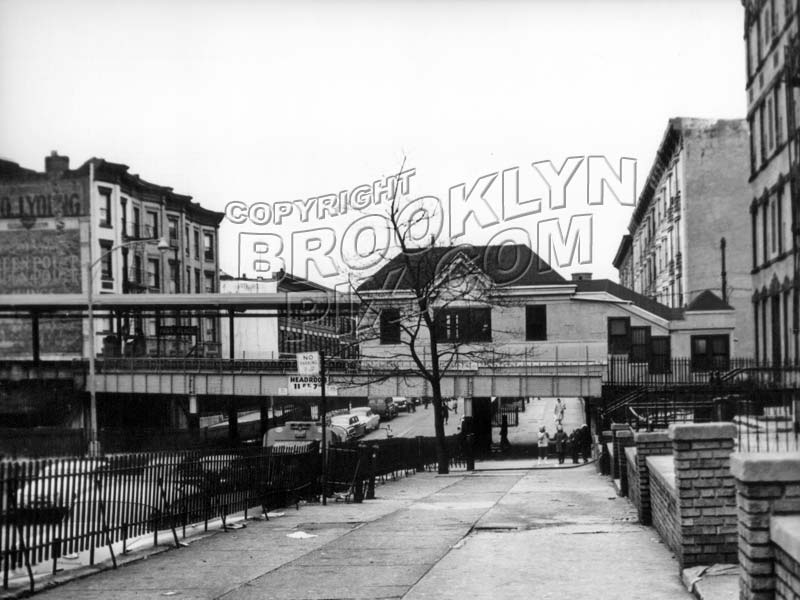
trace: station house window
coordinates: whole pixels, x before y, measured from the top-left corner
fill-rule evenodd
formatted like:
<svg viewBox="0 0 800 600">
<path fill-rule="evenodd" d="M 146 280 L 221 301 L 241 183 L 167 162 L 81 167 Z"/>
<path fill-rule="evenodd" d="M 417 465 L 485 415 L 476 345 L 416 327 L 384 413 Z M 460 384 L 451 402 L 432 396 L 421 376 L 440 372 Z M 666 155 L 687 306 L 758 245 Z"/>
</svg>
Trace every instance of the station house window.
<svg viewBox="0 0 800 600">
<path fill-rule="evenodd" d="M 651 343 L 650 372 L 655 374 L 658 373 L 671 373 L 671 349 L 669 336 L 651 336 Z"/>
<path fill-rule="evenodd" d="M 435 317 L 435 324 L 437 333 L 438 342 L 461 343 L 484 342 L 491 341 L 491 308 L 460 308 L 440 310 Z"/>
<path fill-rule="evenodd" d="M 726 370 L 729 365 L 729 335 L 695 335 L 691 337 L 691 353 L 692 369 L 701 371 L 710 370 Z"/>
<path fill-rule="evenodd" d="M 608 354 L 629 354 L 631 349 L 631 330 L 629 317 L 608 317 Z"/>
<path fill-rule="evenodd" d="M 401 339 L 400 314 L 398 309 L 383 309 L 380 315 L 380 344 L 396 344 L 400 343 Z"/>
<path fill-rule="evenodd" d="M 650 351 L 650 327 L 631 327 L 631 339 L 630 360 L 633 362 L 648 362 Z"/>
<path fill-rule="evenodd" d="M 542 341 L 547 339 L 547 330 L 546 305 L 535 305 L 531 306 L 526 306 L 526 341 Z"/>
</svg>

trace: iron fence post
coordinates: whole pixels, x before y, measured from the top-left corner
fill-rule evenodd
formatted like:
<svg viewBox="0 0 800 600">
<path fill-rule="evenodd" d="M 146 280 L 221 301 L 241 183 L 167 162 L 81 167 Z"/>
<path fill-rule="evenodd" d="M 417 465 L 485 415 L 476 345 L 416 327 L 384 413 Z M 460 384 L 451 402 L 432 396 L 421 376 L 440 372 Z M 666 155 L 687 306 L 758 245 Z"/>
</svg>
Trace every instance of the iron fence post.
<svg viewBox="0 0 800 600">
<path fill-rule="evenodd" d="M 379 449 L 378 444 L 371 445 L 369 452 L 369 476 L 367 488 L 366 499 L 371 500 L 375 499 L 375 484 L 377 456 Z"/>
</svg>

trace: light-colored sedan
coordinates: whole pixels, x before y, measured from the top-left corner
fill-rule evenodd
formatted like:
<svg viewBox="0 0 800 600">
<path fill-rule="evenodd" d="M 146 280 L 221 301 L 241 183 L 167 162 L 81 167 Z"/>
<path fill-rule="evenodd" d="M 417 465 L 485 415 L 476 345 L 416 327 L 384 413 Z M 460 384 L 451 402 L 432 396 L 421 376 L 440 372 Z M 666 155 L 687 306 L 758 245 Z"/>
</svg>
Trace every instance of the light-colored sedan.
<svg viewBox="0 0 800 600">
<path fill-rule="evenodd" d="M 358 415 L 350 414 L 346 414 L 342 415 L 338 415 L 331 418 L 331 424 L 337 426 L 344 428 L 347 432 L 347 436 L 348 440 L 352 439 L 356 439 L 364 436 L 366 432 L 365 424 Z"/>
<path fill-rule="evenodd" d="M 366 406 L 364 407 L 356 407 L 351 410 L 351 414 L 357 415 L 365 424 L 366 431 L 370 432 L 378 429 L 380 425 L 380 416 L 372 411 L 370 407 Z"/>
</svg>

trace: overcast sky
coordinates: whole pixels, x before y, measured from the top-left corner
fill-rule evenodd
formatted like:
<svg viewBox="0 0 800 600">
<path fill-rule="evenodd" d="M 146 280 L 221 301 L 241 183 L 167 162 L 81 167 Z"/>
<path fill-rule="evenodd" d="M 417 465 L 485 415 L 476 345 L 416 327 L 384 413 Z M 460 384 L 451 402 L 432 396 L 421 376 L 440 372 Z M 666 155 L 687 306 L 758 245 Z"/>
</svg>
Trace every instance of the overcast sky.
<svg viewBox="0 0 800 600">
<path fill-rule="evenodd" d="M 148 181 L 171 187 L 220 212 L 232 201 L 271 203 L 304 199 L 355 187 L 395 172 L 403 161 L 417 172 L 411 180 L 411 196 L 433 195 L 446 200 L 449 187 L 518 166 L 523 190 L 534 175 L 531 162 L 551 160 L 558 168 L 568 156 L 605 155 L 615 166 L 623 156 L 637 159 L 639 187 L 646 176 L 670 116 L 742 118 L 746 109 L 742 4 L 733 0 L 652 1 L 374 2 L 145 2 L 0 0 L 0 156 L 39 170 L 51 149 L 70 156 L 74 168 L 93 155 L 126 164 Z M 616 277 L 611 262 L 632 210 L 615 202 L 587 208 L 585 194 L 571 194 L 567 214 L 594 212 L 593 261 L 569 269 Z M 237 231 L 272 232 L 288 237 L 292 229 L 320 226 L 290 219 L 286 226 L 236 227 L 226 221 L 221 228 L 221 268 L 237 272 Z M 459 242 L 484 243 L 491 233 L 473 226 Z M 324 221 L 340 235 L 354 216 L 350 214 Z M 523 222 L 532 231 L 548 211 Z"/>
</svg>

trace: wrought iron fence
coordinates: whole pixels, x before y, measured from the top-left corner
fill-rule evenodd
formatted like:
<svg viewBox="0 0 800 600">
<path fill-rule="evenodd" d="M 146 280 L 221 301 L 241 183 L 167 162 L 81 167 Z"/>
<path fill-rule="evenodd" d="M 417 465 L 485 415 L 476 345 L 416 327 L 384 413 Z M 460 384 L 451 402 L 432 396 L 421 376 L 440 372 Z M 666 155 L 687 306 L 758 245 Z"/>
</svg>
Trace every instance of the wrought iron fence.
<svg viewBox="0 0 800 600">
<path fill-rule="evenodd" d="M 799 390 L 767 389 L 747 389 L 734 392 L 697 387 L 693 389 L 682 388 L 668 393 L 652 391 L 643 395 L 631 404 L 617 411 L 613 420 L 627 423 L 635 430 L 647 430 L 664 429 L 675 423 L 732 422 L 737 427 L 737 446 L 739 451 L 752 452 L 791 452 L 800 450 L 800 394 Z"/>
<path fill-rule="evenodd" d="M 775 364 L 750 358 L 721 358 L 717 360 L 708 360 L 703 357 L 699 358 L 680 357 L 668 359 L 661 358 L 644 362 L 633 362 L 628 356 L 608 356 L 607 370 L 603 385 L 611 387 L 640 387 L 671 386 L 677 384 L 732 383 L 750 383 L 762 386 L 787 388 L 800 387 L 800 365 Z"/>
<path fill-rule="evenodd" d="M 0 462 L 0 561 L 4 589 L 8 589 L 10 573 L 26 567 L 33 592 L 32 566 L 52 561 L 54 573 L 63 555 L 89 551 L 89 563 L 93 563 L 96 549 L 106 547 L 115 565 L 114 545 L 151 533 L 156 544 L 161 530 L 178 546 L 180 529 L 185 537 L 187 526 L 220 518 L 224 527 L 229 516 L 259 506 L 264 510 L 319 496 L 322 470 L 318 443 L 314 442 L 298 447 L 246 448 L 213 452 L 190 451 L 110 455 L 103 458 L 78 457 Z M 435 437 L 378 440 L 367 444 L 335 446 L 328 450 L 328 495 L 337 491 L 364 497 L 367 489 L 374 488 L 376 478 L 394 477 L 414 471 L 435 469 L 439 461 Z M 448 436 L 445 443 L 451 468 L 467 466 L 462 436 Z"/>
<path fill-rule="evenodd" d="M 128 454 L 95 459 L 75 458 L 0 462 L 0 489 L 2 500 L 0 515 L 0 554 L 4 588 L 8 589 L 9 573 L 24 566 L 29 571 L 33 565 L 53 560 L 53 569 L 64 554 L 88 551 L 93 563 L 95 549 L 106 546 L 115 562 L 113 544 L 151 533 L 156 544 L 159 530 L 170 529 L 176 545 L 178 541 L 177 529 L 188 525 L 220 518 L 224 524 L 228 516 L 255 506 L 264 508 L 280 506 L 307 494 L 314 494 L 320 466 L 318 448 L 314 446 L 297 452 L 274 453 L 270 449 L 258 448 L 211 454 L 196 452 Z"/>
<path fill-rule="evenodd" d="M 492 426 L 497 427 L 501 427 L 505 416 L 508 426 L 519 426 L 519 406 L 516 404 L 504 404 L 493 407 L 492 416 Z"/>
</svg>

